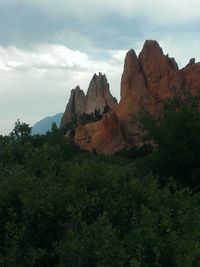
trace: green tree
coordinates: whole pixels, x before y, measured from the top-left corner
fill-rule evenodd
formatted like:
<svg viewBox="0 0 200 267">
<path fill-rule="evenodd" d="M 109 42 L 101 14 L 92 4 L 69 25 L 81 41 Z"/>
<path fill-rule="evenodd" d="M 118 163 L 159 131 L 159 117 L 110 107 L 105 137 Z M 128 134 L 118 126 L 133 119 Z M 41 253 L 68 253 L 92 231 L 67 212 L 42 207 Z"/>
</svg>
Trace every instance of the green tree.
<svg viewBox="0 0 200 267">
<path fill-rule="evenodd" d="M 194 97 L 190 95 L 189 91 L 184 91 L 182 95 L 178 95 L 164 103 L 164 106 L 160 116 L 156 118 L 147 113 L 142 116 L 141 123 L 144 133 L 145 140 L 154 144 L 154 152 L 144 160 L 141 165 L 146 166 L 147 172 L 152 171 L 160 175 L 164 182 L 168 177 L 173 176 L 178 181 L 185 185 L 189 186 L 195 190 L 200 190 L 200 179 L 199 181 L 200 173 L 200 127 L 199 96 Z"/>
<path fill-rule="evenodd" d="M 13 139 L 22 141 L 27 140 L 28 136 L 29 138 L 31 134 L 31 128 L 28 124 L 24 123 L 21 123 L 18 119 L 16 123 L 15 121 L 15 126 L 13 130 L 10 134 L 11 138 L 13 138 Z"/>
</svg>

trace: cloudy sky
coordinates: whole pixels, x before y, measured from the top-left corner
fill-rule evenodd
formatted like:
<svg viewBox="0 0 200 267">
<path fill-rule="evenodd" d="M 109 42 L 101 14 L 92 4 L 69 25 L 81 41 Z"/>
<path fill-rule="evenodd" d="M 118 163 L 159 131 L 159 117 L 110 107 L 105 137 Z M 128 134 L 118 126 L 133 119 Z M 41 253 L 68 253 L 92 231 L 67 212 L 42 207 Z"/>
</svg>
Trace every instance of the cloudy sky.
<svg viewBox="0 0 200 267">
<path fill-rule="evenodd" d="M 86 92 L 90 79 L 96 71 L 106 73 L 113 95 L 119 98 L 121 73 L 123 69 L 123 61 L 126 51 L 132 48 L 139 52 L 145 39 L 157 39 L 165 52 L 175 57 L 181 68 L 193 57 L 200 62 L 200 0 L 194 0 L 96 0 L 0 0 L 0 134 L 8 134 L 12 129 L 17 118 L 32 125 L 44 117 L 64 111 L 71 89 L 78 85 Z"/>
</svg>

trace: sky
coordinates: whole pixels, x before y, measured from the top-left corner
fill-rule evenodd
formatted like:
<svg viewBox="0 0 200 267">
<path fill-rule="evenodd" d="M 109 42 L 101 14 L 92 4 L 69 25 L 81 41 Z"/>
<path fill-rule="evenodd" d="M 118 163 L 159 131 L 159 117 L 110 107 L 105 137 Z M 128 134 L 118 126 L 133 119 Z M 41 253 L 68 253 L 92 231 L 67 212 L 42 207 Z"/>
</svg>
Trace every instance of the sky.
<svg viewBox="0 0 200 267">
<path fill-rule="evenodd" d="M 96 0 L 0 0 L 0 134 L 7 134 L 14 128 L 14 124 L 17 119 L 32 125 L 43 118 L 60 112 L 64 112 L 71 90 L 78 85 L 86 92 L 90 81 L 94 73 L 102 72 L 106 74 L 112 94 L 119 99 L 120 95 L 120 81 L 123 68 L 123 63 L 126 52 L 132 47 L 138 54 L 145 40 L 150 39 L 157 40 L 163 49 L 164 53 L 176 58 L 180 68 L 187 64 L 190 58 L 195 57 L 196 61 L 200 61 L 200 0 L 194 0 Z"/>
</svg>

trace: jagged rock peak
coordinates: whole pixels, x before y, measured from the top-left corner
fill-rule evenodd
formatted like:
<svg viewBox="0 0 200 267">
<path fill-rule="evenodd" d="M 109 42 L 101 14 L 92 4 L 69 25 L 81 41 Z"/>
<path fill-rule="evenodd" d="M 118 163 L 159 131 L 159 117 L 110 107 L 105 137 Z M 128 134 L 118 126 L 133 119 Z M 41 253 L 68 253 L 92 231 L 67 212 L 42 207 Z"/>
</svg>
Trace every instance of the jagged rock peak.
<svg viewBox="0 0 200 267">
<path fill-rule="evenodd" d="M 90 151 L 94 150 L 98 153 L 111 154 L 119 150 L 128 146 L 137 145 L 141 145 L 141 129 L 138 128 L 137 121 L 138 113 L 145 109 L 149 111 L 153 116 L 157 116 L 160 112 L 163 101 L 173 96 L 173 90 L 180 87 L 180 85 L 183 81 L 186 88 L 190 88 L 192 95 L 196 95 L 199 91 L 200 81 L 200 63 L 197 63 L 192 59 L 189 66 L 179 70 L 176 61 L 163 53 L 163 51 L 157 41 L 147 40 L 144 45 L 139 57 L 136 56 L 135 51 L 131 49 L 127 54 L 125 60 L 121 84 L 121 99 L 119 105 L 107 114 L 103 116 L 102 120 L 95 123 L 85 125 L 76 129 L 75 134 L 75 143 L 83 149 Z"/>
<path fill-rule="evenodd" d="M 142 49 L 139 55 L 139 59 L 142 63 L 149 60 L 152 56 L 155 59 L 159 57 L 165 57 L 163 53 L 163 51 L 158 42 L 154 40 L 146 40 L 144 44 Z"/>
<path fill-rule="evenodd" d="M 134 87 L 137 91 L 137 88 L 144 87 L 144 80 L 142 74 L 141 69 L 138 58 L 134 50 L 132 49 L 128 51 L 126 55 L 124 64 L 124 68 L 121 81 L 121 100 L 123 100 L 130 97 L 130 96 L 133 92 L 132 88 Z M 140 84 L 140 85 L 138 84 L 139 82 Z"/>
<path fill-rule="evenodd" d="M 159 50 L 162 54 L 163 52 L 163 51 L 159 44 L 156 40 L 146 40 L 143 46 L 142 51 L 142 52 L 146 50 L 154 49 L 155 50 Z"/>
<path fill-rule="evenodd" d="M 168 61 L 172 68 L 176 71 L 180 70 L 179 69 L 178 65 L 174 57 L 170 57 L 169 56 Z"/>
<path fill-rule="evenodd" d="M 110 91 L 110 87 L 105 74 L 99 73 L 98 75 L 96 74 L 95 73 L 89 85 L 88 90 L 86 96 L 86 106 L 85 113 L 91 113 L 95 111 L 95 109 L 102 111 L 104 110 L 105 106 L 110 106 L 108 107 L 113 108 L 117 101 L 116 100 L 111 94 Z"/>
<path fill-rule="evenodd" d="M 139 65 L 137 56 L 134 50 L 132 49 L 130 49 L 127 53 L 125 59 L 124 66 L 124 70 L 130 71 L 131 70 L 138 71 L 139 69 Z"/>
<path fill-rule="evenodd" d="M 75 118 L 75 115 L 78 115 L 83 113 L 85 108 L 86 99 L 85 94 L 83 90 L 81 90 L 79 86 L 76 86 L 75 89 L 72 89 L 71 92 L 69 100 L 62 118 L 61 121 L 60 127 L 63 128 Z"/>
<path fill-rule="evenodd" d="M 192 58 L 188 61 L 190 62 L 186 65 L 189 66 L 195 64 L 195 58 Z"/>
<path fill-rule="evenodd" d="M 65 111 L 62 118 L 60 127 L 63 128 L 72 121 L 75 117 L 79 119 L 82 114 L 87 113 L 85 114 L 90 114 L 95 112 L 95 110 L 98 110 L 103 113 L 104 109 L 108 107 L 112 109 L 117 103 L 117 100 L 111 95 L 108 82 L 105 74 L 99 73 L 98 75 L 94 74 L 88 88 L 87 94 L 85 95 L 84 91 L 80 89 L 79 85 L 78 87 L 77 85 L 75 89 L 71 90 L 71 93 L 70 98 Z"/>
<path fill-rule="evenodd" d="M 84 94 L 84 91 L 80 89 L 79 85 L 78 85 L 73 89 L 70 91 L 76 91 L 78 93 L 79 92 L 83 92 Z"/>
<path fill-rule="evenodd" d="M 99 79 L 106 80 L 107 81 L 106 75 L 101 73 L 100 71 L 98 75 L 95 73 L 93 76 L 92 80 L 91 81 Z"/>
<path fill-rule="evenodd" d="M 158 42 L 154 40 L 146 40 L 144 44 L 139 56 L 140 65 L 145 65 L 145 62 L 148 62 L 148 66 L 152 62 L 153 66 L 156 62 L 157 67 L 159 68 L 161 64 L 161 66 L 166 68 L 168 66 L 172 71 L 176 71 L 179 69 L 178 66 L 178 65 L 174 58 L 168 56 L 170 55 L 166 54 L 168 55 L 164 55 L 163 51 Z"/>
<path fill-rule="evenodd" d="M 108 82 L 107 81 L 106 75 L 101 73 L 98 74 L 98 75 L 95 73 L 92 78 L 89 85 L 87 93 L 87 96 L 91 94 L 93 94 L 103 96 L 104 91 L 106 90 L 110 91 Z"/>
<path fill-rule="evenodd" d="M 171 82 L 171 78 L 178 70 L 178 66 L 175 60 L 167 55 L 164 55 L 163 51 L 157 41 L 147 40 L 144 44 L 143 48 L 138 57 L 142 75 L 144 76 L 145 83 L 150 95 L 153 95 L 154 98 L 161 98 L 165 95 L 166 97 L 169 96 L 169 89 Z"/>
</svg>

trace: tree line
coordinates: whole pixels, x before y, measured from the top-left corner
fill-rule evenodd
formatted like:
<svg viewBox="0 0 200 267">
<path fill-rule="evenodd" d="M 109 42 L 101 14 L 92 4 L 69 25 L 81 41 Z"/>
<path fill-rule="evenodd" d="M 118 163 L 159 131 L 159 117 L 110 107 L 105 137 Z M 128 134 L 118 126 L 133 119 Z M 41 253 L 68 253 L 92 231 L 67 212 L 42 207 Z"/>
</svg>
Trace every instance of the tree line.
<svg viewBox="0 0 200 267">
<path fill-rule="evenodd" d="M 143 133 L 144 147 L 132 147 L 112 156 L 95 155 L 82 151 L 72 143 L 68 143 L 64 134 L 54 124 L 51 131 L 44 135 L 31 136 L 31 128 L 28 124 L 17 121 L 13 130 L 8 136 L 0 136 L 0 266 L 7 267 L 112 267 L 169 267 L 173 266 L 190 267 L 200 265 L 200 199 L 199 190 L 200 182 L 199 178 L 200 172 L 200 125 L 199 98 L 191 96 L 187 91 L 181 95 L 177 95 L 163 104 L 163 108 L 159 117 L 155 118 L 145 111 L 138 118 Z"/>
</svg>

